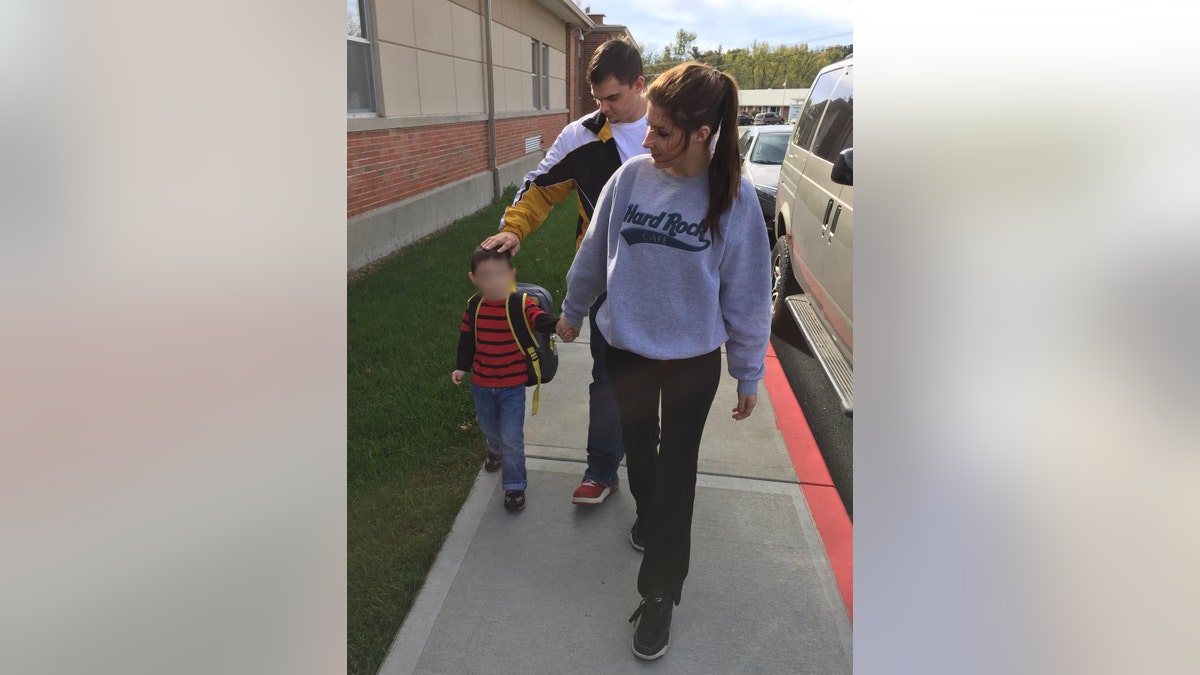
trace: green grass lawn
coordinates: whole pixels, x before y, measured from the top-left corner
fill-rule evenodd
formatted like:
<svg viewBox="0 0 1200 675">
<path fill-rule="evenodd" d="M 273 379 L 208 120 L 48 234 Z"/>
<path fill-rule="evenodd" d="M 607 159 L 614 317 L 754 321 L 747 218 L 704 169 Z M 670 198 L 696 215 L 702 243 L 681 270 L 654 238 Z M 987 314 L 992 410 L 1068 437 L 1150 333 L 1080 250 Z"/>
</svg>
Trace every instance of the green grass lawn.
<svg viewBox="0 0 1200 675">
<path fill-rule="evenodd" d="M 466 384 L 456 387 L 451 381 L 461 315 L 474 289 L 467 277 L 471 250 L 495 230 L 505 207 L 516 194 L 511 186 L 500 201 L 409 247 L 348 285 L 348 501 L 347 505 L 348 545 L 348 671 L 354 675 L 374 675 L 382 662 L 478 472 L 485 454 L 485 442 L 475 423 L 470 390 Z M 543 226 L 525 240 L 515 260 L 519 280 L 546 286 L 559 307 L 565 291 L 565 276 L 574 254 L 576 207 L 574 198 L 556 206 Z"/>
</svg>

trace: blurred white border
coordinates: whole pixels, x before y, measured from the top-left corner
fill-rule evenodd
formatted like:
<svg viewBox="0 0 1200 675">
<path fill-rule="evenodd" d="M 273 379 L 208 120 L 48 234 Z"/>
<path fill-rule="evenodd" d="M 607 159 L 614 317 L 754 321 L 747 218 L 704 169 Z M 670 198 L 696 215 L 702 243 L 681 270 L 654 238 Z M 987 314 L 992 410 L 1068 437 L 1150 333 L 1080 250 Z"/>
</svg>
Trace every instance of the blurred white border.
<svg viewBox="0 0 1200 675">
<path fill-rule="evenodd" d="M 866 0 L 856 4 L 857 171 L 856 516 L 856 673 L 1197 672 L 1190 633 L 1198 618 L 1197 481 L 1197 329 L 1197 189 L 1195 47 L 1192 22 L 1165 1 L 1119 5 L 1030 2 L 993 6 L 943 2 L 894 3 Z"/>
</svg>

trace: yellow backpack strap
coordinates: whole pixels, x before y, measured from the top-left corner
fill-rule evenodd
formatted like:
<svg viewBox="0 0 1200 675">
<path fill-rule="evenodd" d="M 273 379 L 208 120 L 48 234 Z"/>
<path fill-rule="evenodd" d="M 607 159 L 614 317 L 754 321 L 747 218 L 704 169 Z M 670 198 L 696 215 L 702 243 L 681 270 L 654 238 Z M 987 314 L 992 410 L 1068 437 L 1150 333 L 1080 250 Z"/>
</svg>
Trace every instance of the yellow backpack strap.
<svg viewBox="0 0 1200 675">
<path fill-rule="evenodd" d="M 540 359 L 537 353 L 536 346 L 536 337 L 534 334 L 532 326 L 529 321 L 526 306 L 528 295 L 522 293 L 521 311 L 531 343 L 527 348 L 533 367 L 537 384 L 535 386 L 532 405 L 532 414 L 536 416 L 539 404 L 540 385 L 542 378 L 540 366 Z"/>
<path fill-rule="evenodd" d="M 526 332 L 529 339 L 529 343 L 522 339 L 513 323 L 513 308 L 511 300 L 515 298 L 515 294 L 510 296 L 510 300 L 506 314 L 510 330 L 519 349 L 528 356 L 533 367 L 536 382 L 532 405 L 532 416 L 537 414 L 539 406 L 541 375 L 540 362 L 536 349 L 536 341 L 525 310 L 528 294 L 523 293 L 520 298 L 518 311 L 520 311 Z"/>
<path fill-rule="evenodd" d="M 540 383 L 540 374 L 538 377 L 538 383 L 535 387 L 535 389 L 532 401 L 532 410 L 531 415 L 536 415 L 538 411 L 539 405 Z M 537 366 L 535 361 L 535 371 L 537 371 Z"/>
</svg>

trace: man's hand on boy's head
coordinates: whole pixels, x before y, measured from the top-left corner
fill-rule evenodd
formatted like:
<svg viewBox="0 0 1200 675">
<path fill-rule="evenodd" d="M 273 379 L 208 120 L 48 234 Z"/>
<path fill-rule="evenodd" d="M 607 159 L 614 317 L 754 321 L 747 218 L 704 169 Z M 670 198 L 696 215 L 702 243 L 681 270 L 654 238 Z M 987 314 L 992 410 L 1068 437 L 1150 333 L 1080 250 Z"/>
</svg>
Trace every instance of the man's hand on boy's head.
<svg viewBox="0 0 1200 675">
<path fill-rule="evenodd" d="M 510 251 L 514 256 L 520 250 L 521 242 L 519 236 L 511 232 L 500 232 L 485 239 L 480 245 L 484 249 L 493 249 L 499 247 L 498 252 Z"/>
<path fill-rule="evenodd" d="M 462 370 L 454 370 L 452 373 L 452 380 L 456 385 L 460 385 L 467 372 Z"/>
</svg>

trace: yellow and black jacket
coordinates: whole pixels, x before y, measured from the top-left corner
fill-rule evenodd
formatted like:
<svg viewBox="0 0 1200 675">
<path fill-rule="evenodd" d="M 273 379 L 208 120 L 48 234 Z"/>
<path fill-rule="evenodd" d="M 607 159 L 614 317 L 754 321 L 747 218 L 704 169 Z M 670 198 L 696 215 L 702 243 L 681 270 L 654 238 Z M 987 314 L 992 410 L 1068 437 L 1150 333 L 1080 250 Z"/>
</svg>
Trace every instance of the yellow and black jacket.
<svg viewBox="0 0 1200 675">
<path fill-rule="evenodd" d="M 525 176 L 512 205 L 507 207 L 501 220 L 500 231 L 512 232 L 522 239 L 540 226 L 554 205 L 567 199 L 573 189 L 577 196 L 579 217 L 576 234 L 576 250 L 590 222 L 596 202 L 604 185 L 621 165 L 620 156 L 606 117 L 598 110 L 593 113 L 572 122 L 565 127 L 537 167 Z"/>
</svg>

